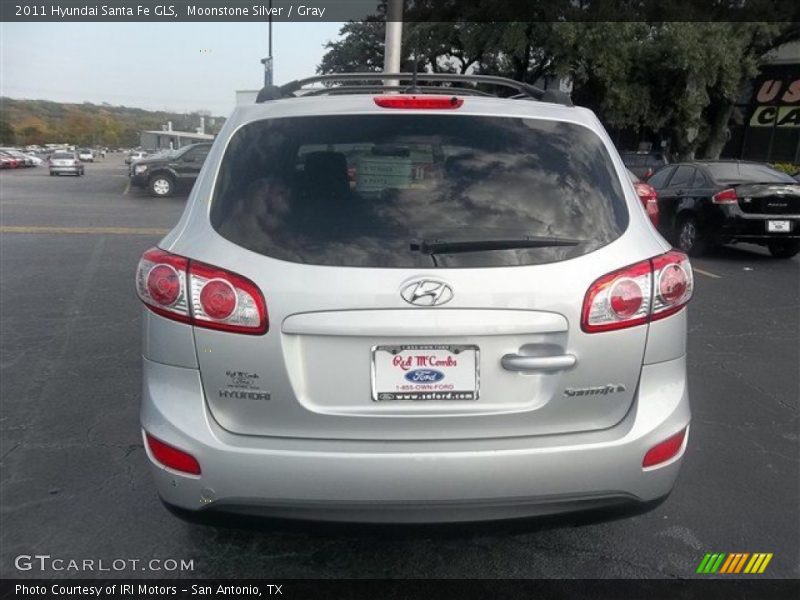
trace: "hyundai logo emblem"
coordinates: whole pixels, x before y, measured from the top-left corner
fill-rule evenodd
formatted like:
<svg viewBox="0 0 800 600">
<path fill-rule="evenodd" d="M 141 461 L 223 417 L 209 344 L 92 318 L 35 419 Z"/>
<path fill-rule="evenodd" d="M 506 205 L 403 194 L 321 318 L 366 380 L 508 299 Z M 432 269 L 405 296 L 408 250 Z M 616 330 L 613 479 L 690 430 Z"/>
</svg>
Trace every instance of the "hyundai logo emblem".
<svg viewBox="0 0 800 600">
<path fill-rule="evenodd" d="M 452 299 L 454 294 L 452 288 L 447 284 L 440 281 L 429 279 L 422 279 L 413 281 L 405 285 L 401 290 L 401 296 L 407 303 L 418 306 L 435 306 L 444 304 L 448 302 Z"/>
</svg>

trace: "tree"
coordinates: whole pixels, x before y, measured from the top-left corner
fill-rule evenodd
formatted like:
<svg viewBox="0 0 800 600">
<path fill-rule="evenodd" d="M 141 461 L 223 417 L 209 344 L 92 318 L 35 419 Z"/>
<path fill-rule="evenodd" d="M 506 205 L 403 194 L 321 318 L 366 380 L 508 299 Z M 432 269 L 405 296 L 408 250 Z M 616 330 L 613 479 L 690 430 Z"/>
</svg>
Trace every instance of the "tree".
<svg viewBox="0 0 800 600">
<path fill-rule="evenodd" d="M 16 138 L 14 128 L 4 119 L 0 119 L 0 144 L 6 145 L 10 146 L 16 144 Z"/>
<path fill-rule="evenodd" d="M 555 2 L 551 6 L 537 1 L 518 6 L 519 13 L 551 19 L 547 21 L 487 22 L 497 9 L 496 4 L 481 0 L 471 3 L 474 22 L 447 22 L 459 9 L 453 1 L 416 0 L 413 7 L 415 19 L 427 18 L 430 22 L 408 22 L 404 29 L 403 57 L 406 64 L 415 59 L 420 70 L 462 72 L 471 71 L 502 75 L 532 83 L 545 76 L 571 76 L 574 84 L 573 97 L 576 103 L 592 108 L 608 126 L 664 133 L 669 139 L 671 149 L 679 158 L 718 157 L 725 143 L 728 124 L 737 99 L 746 85 L 757 73 L 765 54 L 787 42 L 800 39 L 800 24 L 755 22 L 553 22 L 556 16 L 580 10 L 603 10 L 589 3 Z M 370 22 L 345 24 L 340 33 L 343 39 L 328 44 L 319 72 L 378 71 L 382 68 L 384 27 L 379 16 Z"/>
</svg>

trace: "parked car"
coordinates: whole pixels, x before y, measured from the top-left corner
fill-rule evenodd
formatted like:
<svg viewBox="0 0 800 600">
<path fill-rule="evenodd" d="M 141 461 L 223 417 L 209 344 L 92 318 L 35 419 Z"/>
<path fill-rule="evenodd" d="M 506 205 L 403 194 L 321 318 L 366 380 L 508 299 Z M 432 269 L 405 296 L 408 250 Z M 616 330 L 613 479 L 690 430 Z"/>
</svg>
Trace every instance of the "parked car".
<svg viewBox="0 0 800 600">
<path fill-rule="evenodd" d="M 800 251 L 800 184 L 790 176 L 765 164 L 755 162 L 719 160 L 672 164 L 659 170 L 647 181 L 658 191 L 661 231 L 681 250 L 695 256 L 702 254 L 710 245 L 737 242 L 748 242 L 766 246 L 772 255 L 779 258 L 791 258 Z"/>
<path fill-rule="evenodd" d="M 125 163 L 129 165 L 133 163 L 141 160 L 147 157 L 147 152 L 143 151 L 132 151 L 128 153 L 125 159 Z"/>
<path fill-rule="evenodd" d="M 6 151 L 0 150 L 0 158 L 2 158 L 3 164 L 3 168 L 14 169 L 25 165 L 17 158 L 11 154 Z"/>
<path fill-rule="evenodd" d="M 199 143 L 186 146 L 176 151 L 167 151 L 135 162 L 130 169 L 131 184 L 141 188 L 148 189 L 151 195 L 158 197 L 169 197 L 177 190 L 187 190 L 192 186 L 197 178 L 211 147 L 211 143 Z"/>
<path fill-rule="evenodd" d="M 657 227 L 659 224 L 659 219 L 658 196 L 656 190 L 650 185 L 642 181 L 628 169 L 628 174 L 632 182 L 644 209 L 653 224 Z"/>
<path fill-rule="evenodd" d="M 79 160 L 83 162 L 94 162 L 94 154 L 92 150 L 84 148 L 79 151 L 78 156 Z"/>
<path fill-rule="evenodd" d="M 4 153 L 4 154 L 13 158 L 17 161 L 19 167 L 30 167 L 35 166 L 33 158 L 25 154 L 14 148 L 0 148 L 0 151 Z"/>
<path fill-rule="evenodd" d="M 80 176 L 84 175 L 84 167 L 81 163 L 76 153 L 71 151 L 56 151 L 51 156 L 49 160 L 49 171 L 51 176 L 69 173 Z"/>
<path fill-rule="evenodd" d="M 374 521 L 452 521 L 537 515 L 627 503 L 650 507 L 672 490 L 686 448 L 690 416 L 685 363 L 686 309 L 694 287 L 689 260 L 655 232 L 602 125 L 590 110 L 573 106 L 564 96 L 496 77 L 478 81 L 507 85 L 532 100 L 452 95 L 354 93 L 306 96 L 237 107 L 216 140 L 177 227 L 141 257 L 135 279 L 143 310 L 142 436 L 161 499 L 176 511 L 251 511 L 263 514 Z"/>
<path fill-rule="evenodd" d="M 0 151 L 0 169 L 10 169 L 18 167 L 18 161 L 12 157 L 4 154 Z"/>
<path fill-rule="evenodd" d="M 622 152 L 621 156 L 627 168 L 643 181 L 647 181 L 650 176 L 657 170 L 665 165 L 669 162 L 665 154 L 658 152 Z"/>
</svg>

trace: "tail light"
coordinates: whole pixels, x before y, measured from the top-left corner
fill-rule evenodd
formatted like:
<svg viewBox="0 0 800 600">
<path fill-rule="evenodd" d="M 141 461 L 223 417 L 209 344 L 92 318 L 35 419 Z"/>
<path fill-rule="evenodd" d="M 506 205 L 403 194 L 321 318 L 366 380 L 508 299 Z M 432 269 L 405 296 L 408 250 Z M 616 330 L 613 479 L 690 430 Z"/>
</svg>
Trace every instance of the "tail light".
<svg viewBox="0 0 800 600">
<path fill-rule="evenodd" d="M 622 329 L 661 319 L 680 311 L 690 301 L 693 291 L 693 275 L 687 255 L 677 251 L 671 251 L 665 254 L 646 260 L 610 273 L 596 280 L 587 291 L 582 309 L 581 328 L 588 333 L 592 333 Z"/>
<path fill-rule="evenodd" d="M 653 467 L 666 462 L 675 457 L 680 451 L 683 446 L 686 435 L 686 427 L 683 430 L 661 442 L 647 451 L 643 459 L 643 468 Z"/>
<path fill-rule="evenodd" d="M 731 188 L 723 190 L 712 196 L 712 203 L 717 204 L 738 204 L 738 197 L 735 189 Z"/>
<path fill-rule="evenodd" d="M 268 317 L 266 304 L 262 293 L 252 281 L 226 270 L 169 253 L 154 247 L 144 253 L 137 268 L 136 283 L 138 296 L 150 310 L 164 317 L 206 328 L 246 334 L 260 335 L 268 331 Z"/>
<path fill-rule="evenodd" d="M 145 432 L 145 436 L 148 447 L 152 455 L 158 462 L 167 467 L 178 471 L 195 475 L 201 475 L 201 468 L 195 457 L 190 454 L 176 448 L 156 438 Z"/>
<path fill-rule="evenodd" d="M 391 95 L 389 96 L 380 96 L 374 97 L 374 101 L 377 106 L 384 108 L 407 109 L 456 109 L 461 107 L 464 103 L 464 99 L 453 96 L 423 96 Z"/>
<path fill-rule="evenodd" d="M 641 182 L 635 182 L 634 186 L 646 212 L 652 223 L 657 226 L 659 222 L 659 215 L 658 198 L 656 190 L 651 185 Z"/>
</svg>

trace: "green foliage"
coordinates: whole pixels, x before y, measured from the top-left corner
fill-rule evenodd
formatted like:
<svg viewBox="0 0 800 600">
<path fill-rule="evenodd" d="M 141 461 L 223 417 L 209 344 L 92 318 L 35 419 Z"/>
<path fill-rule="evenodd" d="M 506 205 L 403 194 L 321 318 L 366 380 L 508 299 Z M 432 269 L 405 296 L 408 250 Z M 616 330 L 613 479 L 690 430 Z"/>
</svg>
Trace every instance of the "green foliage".
<svg viewBox="0 0 800 600">
<path fill-rule="evenodd" d="M 781 171 L 790 175 L 800 172 L 800 165 L 791 163 L 773 163 L 769 166 L 771 166 L 777 170 Z"/>
<path fill-rule="evenodd" d="M 16 144 L 16 137 L 14 129 L 9 123 L 6 119 L 0 119 L 0 144 L 5 145 L 3 146 Z"/>
<path fill-rule="evenodd" d="M 682 158 L 719 156 L 733 106 L 746 83 L 756 75 L 764 54 L 784 43 L 800 39 L 800 24 L 789 22 L 614 22 L 610 21 L 552 22 L 556 16 L 578 10 L 601 11 L 602 7 L 565 0 L 516 2 L 517 15 L 551 20 L 547 21 L 488 22 L 500 9 L 495 1 L 474 0 L 468 10 L 453 0 L 417 0 L 412 4 L 415 18 L 425 17 L 429 22 L 409 22 L 404 25 L 404 62 L 416 59 L 421 69 L 482 73 L 503 75 L 531 83 L 544 76 L 572 76 L 574 85 L 573 98 L 576 103 L 593 109 L 606 124 L 615 127 L 667 132 L 672 152 Z M 383 62 L 384 25 L 378 19 L 364 23 L 349 23 L 341 29 L 342 39 L 329 44 L 319 72 L 379 71 Z M 461 14 L 463 21 L 440 22 Z"/>
<path fill-rule="evenodd" d="M 77 145 L 134 146 L 139 145 L 139 134 L 141 130 L 159 129 L 168 121 L 172 121 L 174 130 L 193 131 L 200 123 L 200 113 L 187 114 L 153 111 L 121 106 L 97 105 L 89 103 L 77 104 L 66 104 L 41 100 L 19 100 L 3 97 L 0 101 L 0 135 L 5 140 L 7 133 L 3 131 L 3 124 L 7 124 L 15 141 L 3 143 L 25 146 L 32 144 L 40 145 L 48 143 L 68 143 Z M 224 118 L 210 118 L 206 115 L 206 132 L 216 133 L 224 122 Z"/>
</svg>

